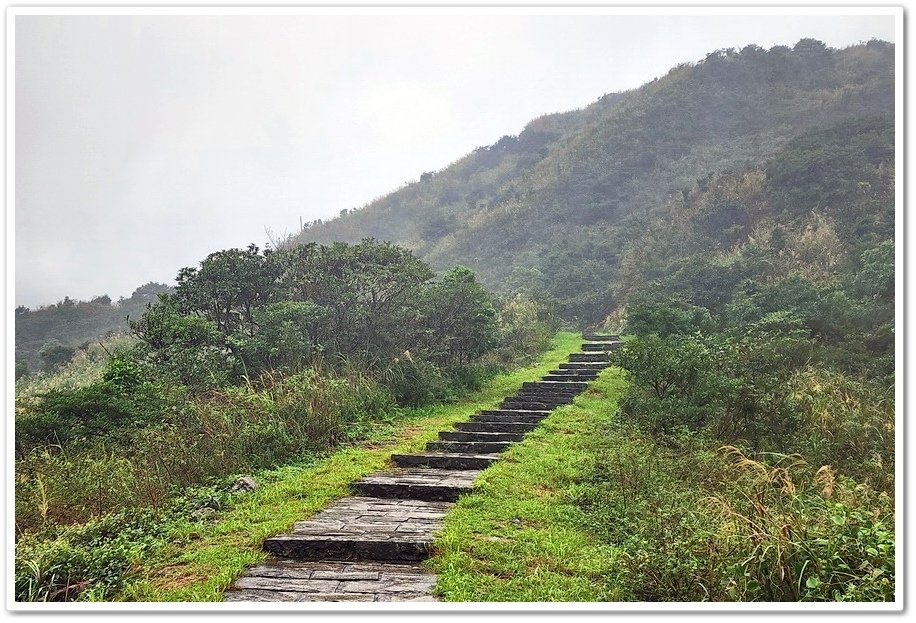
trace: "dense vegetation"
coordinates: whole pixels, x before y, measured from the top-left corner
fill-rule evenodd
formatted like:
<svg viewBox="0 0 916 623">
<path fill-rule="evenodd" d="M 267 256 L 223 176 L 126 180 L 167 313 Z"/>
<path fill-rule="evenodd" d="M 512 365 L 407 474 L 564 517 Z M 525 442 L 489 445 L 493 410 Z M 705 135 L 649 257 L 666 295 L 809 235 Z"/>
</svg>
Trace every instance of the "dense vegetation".
<svg viewBox="0 0 916 623">
<path fill-rule="evenodd" d="M 530 578 L 547 578 L 551 598 L 645 600 L 889 600 L 895 597 L 895 222 L 893 46 L 876 41 L 839 51 L 807 38 L 792 48 L 722 50 L 629 93 L 608 95 L 583 110 L 538 118 L 517 137 L 510 136 L 363 208 L 312 226 L 276 249 L 224 249 L 179 273 L 175 290 L 159 292 L 143 313 L 131 314 L 130 332 L 71 353 L 93 335 L 50 342 L 37 321 L 104 305 L 76 303 L 17 313 L 17 357 L 21 326 L 46 373 L 17 383 L 16 448 L 17 595 L 22 599 L 105 599 L 121 591 L 127 573 L 163 535 L 162 514 L 188 522 L 233 503 L 228 488 L 234 476 L 291 463 L 310 465 L 330 449 L 365 439 L 418 413 L 417 407 L 454 399 L 546 346 L 560 318 L 627 334 L 598 386 L 494 468 L 478 494 L 461 503 L 445 534 L 442 593 L 449 598 L 538 599 Z"/>
<path fill-rule="evenodd" d="M 356 241 L 366 236 L 395 241 L 412 249 L 438 270 L 459 263 L 474 270 L 486 286 L 500 292 L 525 291 L 539 298 L 553 297 L 564 317 L 586 323 L 598 321 L 619 305 L 619 275 L 624 251 L 658 215 L 667 198 L 681 194 L 710 173 L 762 166 L 791 140 L 813 129 L 836 126 L 866 116 L 893 115 L 894 95 L 893 46 L 878 40 L 836 51 L 813 39 L 803 39 L 792 48 L 777 46 L 767 51 L 757 46 L 715 51 L 699 63 L 679 65 L 666 75 L 633 91 L 606 95 L 584 109 L 535 119 L 519 134 L 477 149 L 441 171 L 425 173 L 418 181 L 330 221 L 314 224 L 297 236 L 297 241 Z"/>
<path fill-rule="evenodd" d="M 84 302 L 66 297 L 58 303 L 33 309 L 23 306 L 15 309 L 16 381 L 29 375 L 53 372 L 73 357 L 79 351 L 85 351 L 103 337 L 127 329 L 128 317 L 136 318 L 140 316 L 148 303 L 155 300 L 158 294 L 171 291 L 167 285 L 150 282 L 137 288 L 130 297 L 113 302 L 108 295 L 101 295 Z"/>
<path fill-rule="evenodd" d="M 622 257 L 625 309 L 616 319 L 632 337 L 612 357 L 630 378 L 617 418 L 604 427 L 605 448 L 598 454 L 583 502 L 597 533 L 626 552 L 614 580 L 631 587 L 633 598 L 655 600 L 893 600 L 895 592 L 894 488 L 895 460 L 895 296 L 893 122 L 887 117 L 870 117 L 802 135 L 777 153 L 764 168 L 712 175 L 669 203 Z"/>
<path fill-rule="evenodd" d="M 480 386 L 483 380 L 544 348 L 557 327 L 550 314 L 522 296 L 495 301 L 466 268 L 458 267 L 438 277 L 406 249 L 368 239 L 358 244 L 309 245 L 286 250 L 232 249 L 210 254 L 199 266 L 180 270 L 174 292 L 161 294 L 130 326 L 134 339 L 119 339 L 103 360 L 88 356 L 64 366 L 57 375 L 79 380 L 72 383 L 34 383 L 17 396 L 16 455 L 17 595 L 22 599 L 96 599 L 108 596 L 158 533 L 152 515 L 196 512 L 228 495 L 227 477 L 313 457 L 337 446 L 365 439 L 406 415 L 405 408 L 450 400 Z M 70 374 L 73 366 L 82 366 L 83 374 Z"/>
</svg>

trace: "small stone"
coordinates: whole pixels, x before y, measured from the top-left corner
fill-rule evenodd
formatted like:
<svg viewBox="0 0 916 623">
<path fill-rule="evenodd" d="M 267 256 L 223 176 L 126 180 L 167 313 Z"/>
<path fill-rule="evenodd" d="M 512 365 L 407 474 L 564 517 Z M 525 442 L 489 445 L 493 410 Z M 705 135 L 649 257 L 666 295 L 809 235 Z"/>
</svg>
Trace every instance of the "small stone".
<svg viewBox="0 0 916 623">
<path fill-rule="evenodd" d="M 205 521 L 211 519 L 217 512 L 214 508 L 208 507 L 203 507 L 193 511 L 192 515 L 194 519 L 199 520 Z"/>
<path fill-rule="evenodd" d="M 248 476 L 243 476 L 238 478 L 234 485 L 232 486 L 231 491 L 234 492 L 241 491 L 245 492 L 250 491 L 254 491 L 257 487 L 257 485 L 252 477 Z"/>
</svg>

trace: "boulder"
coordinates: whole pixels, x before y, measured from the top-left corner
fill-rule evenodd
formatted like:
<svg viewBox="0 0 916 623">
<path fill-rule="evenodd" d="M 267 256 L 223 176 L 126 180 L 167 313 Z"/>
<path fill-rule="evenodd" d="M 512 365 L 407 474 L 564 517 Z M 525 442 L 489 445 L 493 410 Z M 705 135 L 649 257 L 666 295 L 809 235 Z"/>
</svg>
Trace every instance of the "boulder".
<svg viewBox="0 0 916 623">
<path fill-rule="evenodd" d="M 243 476 L 238 478 L 234 485 L 232 486 L 231 491 L 233 492 L 244 491 L 242 492 L 252 491 L 256 489 L 257 485 L 252 477 L 248 476 Z"/>
</svg>

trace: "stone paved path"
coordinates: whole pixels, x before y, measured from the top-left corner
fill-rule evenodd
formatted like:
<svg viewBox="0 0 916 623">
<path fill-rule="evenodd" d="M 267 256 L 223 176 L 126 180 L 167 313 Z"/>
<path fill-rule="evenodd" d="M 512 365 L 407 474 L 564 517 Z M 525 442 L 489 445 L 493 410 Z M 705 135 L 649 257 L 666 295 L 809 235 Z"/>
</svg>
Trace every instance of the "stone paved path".
<svg viewBox="0 0 916 623">
<path fill-rule="evenodd" d="M 435 532 L 441 527 L 444 515 L 462 493 L 471 489 L 480 471 L 498 459 L 499 453 L 518 442 L 556 407 L 570 403 L 607 365 L 607 353 L 620 345 L 617 335 L 586 335 L 581 351 L 537 382 L 526 382 L 517 394 L 506 398 L 497 409 L 483 410 L 451 431 L 440 431 L 439 441 L 429 443 L 423 454 L 392 456 L 393 469 L 363 477 L 352 485 L 354 495 L 336 501 L 308 520 L 296 522 L 290 532 L 266 539 L 263 548 L 274 556 L 266 562 L 247 569 L 224 594 L 224 601 L 436 601 L 431 594 L 437 578 L 420 567 L 419 562 L 428 557 Z"/>
</svg>

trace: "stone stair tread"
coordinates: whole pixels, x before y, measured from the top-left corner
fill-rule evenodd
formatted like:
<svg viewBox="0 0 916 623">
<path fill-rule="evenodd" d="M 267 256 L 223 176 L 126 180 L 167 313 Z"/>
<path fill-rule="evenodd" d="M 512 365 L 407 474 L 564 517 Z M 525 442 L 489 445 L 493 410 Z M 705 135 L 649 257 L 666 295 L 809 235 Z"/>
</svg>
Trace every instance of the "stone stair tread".
<svg viewBox="0 0 916 623">
<path fill-rule="evenodd" d="M 417 500 L 404 500 L 351 496 L 334 502 L 312 518 L 294 523 L 290 533 L 271 538 L 278 539 L 310 537 L 334 541 L 358 539 L 363 540 L 401 541 L 415 539 L 417 535 L 431 536 L 440 524 L 442 518 L 450 507 L 451 503 Z"/>
<path fill-rule="evenodd" d="M 428 443 L 425 451 L 392 455 L 392 461 L 400 467 L 367 475 L 352 483 L 355 495 L 334 502 L 308 520 L 296 522 L 288 533 L 266 539 L 263 548 L 277 556 L 246 571 L 224 595 L 224 601 L 274 602 L 279 601 L 437 601 L 431 594 L 437 578 L 414 563 L 428 557 L 434 534 L 440 529 L 445 514 L 463 492 L 470 490 L 481 471 L 499 457 L 499 453 L 523 438 L 557 407 L 571 403 L 609 363 L 605 351 L 620 346 L 618 336 L 597 334 L 584 337 L 583 348 L 538 380 L 525 382 L 516 394 L 505 397 L 497 408 L 481 410 L 466 422 L 456 424 L 456 430 L 439 432 L 441 440 Z"/>
<path fill-rule="evenodd" d="M 479 432 L 459 431 L 455 430 L 453 431 L 440 431 L 439 438 L 442 442 L 459 442 L 463 443 L 480 442 L 489 442 L 504 443 L 521 441 L 525 433 L 487 432 Z M 468 452 L 465 450 L 459 450 L 451 449 L 446 452 L 450 454 Z M 493 452 L 481 452 L 474 449 L 473 454 L 493 455 Z M 438 451 L 429 449 L 428 451 Z"/>
<path fill-rule="evenodd" d="M 405 468 L 382 472 L 379 472 L 365 476 L 356 482 L 371 484 L 399 484 L 421 486 L 437 486 L 470 487 L 480 471 L 476 470 L 464 470 L 460 471 L 434 468 Z"/>
<path fill-rule="evenodd" d="M 427 450 L 431 451 L 487 453 L 500 452 L 514 444 L 514 441 L 436 441 L 427 443 Z M 472 434 L 484 434 L 476 432 Z"/>
<path fill-rule="evenodd" d="M 361 561 L 347 562 L 307 561 L 272 559 L 262 564 L 249 568 L 224 595 L 224 601 L 389 601 L 415 600 L 436 601 L 429 593 L 435 583 L 435 575 L 423 570 L 418 564 L 392 563 Z"/>
<path fill-rule="evenodd" d="M 529 409 L 485 409 L 480 411 L 480 414 L 485 415 L 498 415 L 545 416 L 550 415 L 550 410 L 544 409 L 535 410 Z"/>
<path fill-rule="evenodd" d="M 442 468 L 452 470 L 480 470 L 485 469 L 499 458 L 499 454 L 487 453 L 428 452 L 412 454 L 400 454 L 392 455 L 392 462 L 399 467 L 422 466 L 433 468 Z"/>
<path fill-rule="evenodd" d="M 481 459 L 498 459 L 500 454 L 490 453 L 472 453 L 450 452 L 433 452 L 421 452 L 402 456 L 430 457 L 437 458 L 458 458 Z"/>
</svg>

